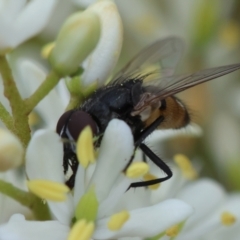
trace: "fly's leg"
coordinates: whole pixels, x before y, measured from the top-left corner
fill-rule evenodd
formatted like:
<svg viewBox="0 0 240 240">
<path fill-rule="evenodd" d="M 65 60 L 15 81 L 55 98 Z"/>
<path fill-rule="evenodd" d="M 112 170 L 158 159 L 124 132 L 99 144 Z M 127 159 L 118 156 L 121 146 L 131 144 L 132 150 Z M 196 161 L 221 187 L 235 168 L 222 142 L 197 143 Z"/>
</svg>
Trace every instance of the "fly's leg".
<svg viewBox="0 0 240 240">
<path fill-rule="evenodd" d="M 65 183 L 71 190 L 74 186 L 75 182 L 75 178 L 78 167 L 78 162 L 76 154 L 73 152 L 68 143 L 64 143 L 64 153 L 63 162 L 64 174 L 68 174 L 66 173 L 70 170 L 68 169 L 71 168 L 72 173 L 69 179 L 68 180 L 67 179 Z"/>
<path fill-rule="evenodd" d="M 173 174 L 171 170 L 165 162 L 161 159 L 154 153 L 144 144 L 142 143 L 145 139 L 148 136 L 161 124 L 165 117 L 161 116 L 159 118 L 155 120 L 152 124 L 136 135 L 135 140 L 135 148 L 140 147 L 140 148 L 147 157 L 156 165 L 165 172 L 167 176 L 162 178 L 147 181 L 139 182 L 132 183 L 129 187 L 130 188 L 141 187 L 153 185 L 167 180 L 171 178 Z M 124 170 L 126 170 L 129 166 L 133 160 L 134 156 L 135 155 L 133 155 Z M 146 158 L 143 158 L 144 161 L 146 161 Z"/>
<path fill-rule="evenodd" d="M 165 181 L 171 178 L 172 176 L 173 175 L 171 170 L 165 162 L 161 159 L 154 153 L 144 144 L 142 142 L 139 147 L 150 160 L 161 169 L 165 172 L 167 176 L 165 177 L 152 180 L 140 182 L 136 182 L 131 184 L 129 188 L 144 187 L 160 183 L 161 182 Z"/>
</svg>

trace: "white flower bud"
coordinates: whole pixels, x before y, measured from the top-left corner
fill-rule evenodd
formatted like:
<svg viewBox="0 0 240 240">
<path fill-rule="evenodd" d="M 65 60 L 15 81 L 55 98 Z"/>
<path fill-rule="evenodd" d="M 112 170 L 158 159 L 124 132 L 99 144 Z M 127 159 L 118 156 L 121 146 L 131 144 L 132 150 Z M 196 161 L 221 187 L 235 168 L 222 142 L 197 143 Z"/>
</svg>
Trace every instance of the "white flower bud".
<svg viewBox="0 0 240 240">
<path fill-rule="evenodd" d="M 4 129 L 0 129 L 0 171 L 6 171 L 12 168 L 14 168 L 20 166 L 22 162 L 23 158 L 24 150 L 22 145 L 19 139 L 14 135 L 8 131 Z"/>
<path fill-rule="evenodd" d="M 97 14 L 91 11 L 86 11 L 80 12 L 74 14 L 69 17 L 63 26 L 57 38 L 55 46 L 51 52 L 49 60 L 55 70 L 61 74 L 66 75 L 72 74 L 77 71 L 78 68 L 82 62 L 91 52 L 95 47 L 98 41 L 100 34 L 100 23 L 99 18 Z"/>
<path fill-rule="evenodd" d="M 121 18 L 118 11 L 116 4 L 112 1 L 108 0 L 101 0 L 103 1 L 98 1 L 86 10 L 94 12 L 99 15 L 101 26 L 101 36 L 98 43 L 96 48 L 90 56 L 85 60 L 83 65 L 84 71 L 83 75 L 81 77 L 81 81 L 82 85 L 88 86 L 96 82 L 97 82 L 98 86 L 102 86 L 110 76 L 118 60 L 121 50 L 123 38 L 123 30 Z"/>
</svg>

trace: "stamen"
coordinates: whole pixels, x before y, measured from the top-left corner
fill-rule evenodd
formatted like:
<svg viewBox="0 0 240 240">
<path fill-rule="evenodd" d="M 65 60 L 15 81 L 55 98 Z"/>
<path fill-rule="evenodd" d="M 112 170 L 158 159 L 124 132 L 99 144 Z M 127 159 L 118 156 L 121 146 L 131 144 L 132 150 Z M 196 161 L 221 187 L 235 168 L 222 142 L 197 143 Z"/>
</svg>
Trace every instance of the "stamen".
<svg viewBox="0 0 240 240">
<path fill-rule="evenodd" d="M 147 163 L 143 162 L 133 162 L 127 170 L 126 172 L 126 176 L 129 178 L 138 178 L 144 175 L 149 171 L 149 167 Z"/>
<path fill-rule="evenodd" d="M 94 151 L 93 142 L 93 138 L 92 131 L 89 125 L 82 130 L 82 131 L 78 139 L 76 149 L 78 159 L 81 165 L 82 166 L 86 168 L 87 167 L 89 163 L 91 163 L 95 162 Z"/>
<path fill-rule="evenodd" d="M 149 173 L 148 173 L 146 174 L 145 174 L 143 178 L 144 178 L 145 181 L 153 180 L 157 179 L 157 177 Z M 152 185 L 148 186 L 148 188 L 152 190 L 156 190 L 160 187 L 160 183 L 159 183 Z"/>
<path fill-rule="evenodd" d="M 60 183 L 47 180 L 32 180 L 27 182 L 27 185 L 30 191 L 39 197 L 43 199 L 49 200 L 57 202 L 61 202 L 66 200 L 66 194 L 71 190 L 64 184 L 62 184 Z"/>
<path fill-rule="evenodd" d="M 178 235 L 179 231 L 180 230 L 178 225 L 175 225 L 166 230 L 166 235 L 170 237 L 176 237 Z"/>
<path fill-rule="evenodd" d="M 181 154 L 177 154 L 174 156 L 174 160 L 175 162 L 181 170 L 184 177 L 190 180 L 196 179 L 198 176 L 198 174 L 192 165 L 190 161 L 185 155 Z"/>
<path fill-rule="evenodd" d="M 70 232 L 68 238 L 68 240 L 89 240 L 91 237 L 94 231 L 94 229 L 95 227 L 93 222 L 88 222 L 84 219 L 81 220 L 75 223 Z"/>
<path fill-rule="evenodd" d="M 43 47 L 43 48 L 41 52 L 41 56 L 45 59 L 47 59 L 49 56 L 51 52 L 55 45 L 55 42 L 51 42 L 47 44 Z"/>
<path fill-rule="evenodd" d="M 114 231 L 120 230 L 128 219 L 129 219 L 130 215 L 128 211 L 124 211 L 120 212 L 116 214 L 112 215 L 108 223 L 108 229 Z"/>
<path fill-rule="evenodd" d="M 223 212 L 221 215 L 221 220 L 222 224 L 226 226 L 230 226 L 234 224 L 235 223 L 237 219 L 236 220 L 236 215 L 235 217 L 232 213 L 228 212 Z"/>
</svg>

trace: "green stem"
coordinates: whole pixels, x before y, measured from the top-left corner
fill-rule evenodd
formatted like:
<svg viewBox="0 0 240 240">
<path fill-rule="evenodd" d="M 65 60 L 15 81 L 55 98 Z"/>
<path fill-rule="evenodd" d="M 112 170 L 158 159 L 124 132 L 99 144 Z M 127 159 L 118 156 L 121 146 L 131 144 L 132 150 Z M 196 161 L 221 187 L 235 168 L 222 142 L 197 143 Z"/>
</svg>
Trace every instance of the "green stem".
<svg viewBox="0 0 240 240">
<path fill-rule="evenodd" d="M 30 139 L 30 129 L 28 123 L 28 116 L 26 113 L 25 108 L 25 104 L 22 98 L 21 97 L 14 80 L 12 73 L 5 56 L 0 56 L 0 72 L 2 76 L 4 88 L 4 94 L 9 101 L 12 110 L 13 120 L 13 126 L 9 126 L 11 131 L 15 133 L 20 139 L 25 147 L 26 147 Z"/>
<path fill-rule="evenodd" d="M 17 112 L 19 108 L 19 104 L 21 104 L 22 106 L 20 107 L 23 107 L 23 100 L 22 99 L 15 83 L 12 75 L 11 70 L 8 64 L 7 60 L 5 56 L 0 56 L 0 71 L 3 79 L 4 89 L 4 94 L 9 101 L 12 108 L 13 114 L 13 115 Z"/>
<path fill-rule="evenodd" d="M 1 121 L 5 124 L 8 129 L 13 129 L 14 127 L 13 123 L 13 119 L 9 112 L 6 110 L 2 103 L 0 103 L 0 117 Z"/>
<path fill-rule="evenodd" d="M 51 219 L 49 211 L 47 204 L 44 204 L 43 201 L 31 193 L 22 190 L 14 186 L 10 183 L 0 180 L 0 192 L 11 198 L 15 200 L 24 206 L 25 206 L 31 209 L 38 220 L 47 220 Z"/>
<path fill-rule="evenodd" d="M 26 111 L 27 114 L 29 114 L 44 97 L 57 85 L 61 77 L 55 72 L 53 71 L 49 73 L 49 74 L 44 81 L 32 95 L 27 99 L 25 99 Z"/>
</svg>

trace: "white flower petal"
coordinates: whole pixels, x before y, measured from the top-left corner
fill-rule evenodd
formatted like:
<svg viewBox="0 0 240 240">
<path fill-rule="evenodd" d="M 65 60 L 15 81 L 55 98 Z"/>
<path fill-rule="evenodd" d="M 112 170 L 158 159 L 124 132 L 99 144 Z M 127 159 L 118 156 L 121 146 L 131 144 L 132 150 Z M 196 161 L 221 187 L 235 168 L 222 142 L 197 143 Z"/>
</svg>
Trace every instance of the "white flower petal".
<svg viewBox="0 0 240 240">
<path fill-rule="evenodd" d="M 115 206 L 118 204 L 119 206 L 120 204 L 119 211 L 122 210 L 122 205 L 120 201 L 121 198 L 126 195 L 126 191 L 130 185 L 131 184 L 131 180 L 123 176 L 119 176 L 119 178 L 116 185 L 113 186 L 107 198 L 106 198 L 100 203 L 98 213 L 98 218 L 100 219 L 104 217 L 109 216 L 113 211 L 114 209 L 115 213 L 119 209 Z M 139 196 L 137 195 L 136 195 L 137 197 Z"/>
<path fill-rule="evenodd" d="M 231 226 L 224 226 L 221 224 L 218 224 L 221 226 L 212 233 L 206 236 L 206 239 L 213 240 L 211 239 L 223 240 L 227 239 L 234 240 L 238 240 L 240 235 L 239 218 L 240 220 L 240 196 L 239 194 L 235 194 L 231 196 L 230 196 L 227 202 L 219 209 L 217 211 L 212 218 L 211 221 L 216 221 L 219 223 L 221 214 L 224 212 L 228 212 L 232 214 L 236 217 L 236 222 Z"/>
<path fill-rule="evenodd" d="M 149 207 L 134 210 L 130 212 L 130 217 L 128 221 L 124 224 L 121 230 L 115 232 L 108 230 L 107 225 L 108 219 L 102 219 L 97 222 L 97 228 L 94 234 L 93 238 L 100 239 L 109 239 L 123 237 L 135 237 L 139 236 L 143 238 L 146 237 L 152 237 L 164 231 L 168 228 L 184 220 L 191 215 L 193 210 L 190 206 L 183 202 L 175 199 L 171 199 Z"/>
<path fill-rule="evenodd" d="M 97 165 L 92 178 L 90 182 L 90 186 L 93 185 L 96 187 L 96 191 L 98 198 L 100 201 L 106 198 L 113 185 L 117 179 L 128 162 L 130 158 L 133 153 L 133 138 L 132 133 L 128 125 L 124 122 L 120 120 L 114 119 L 109 123 L 102 140 L 98 158 L 97 161 Z"/>
<path fill-rule="evenodd" d="M 172 178 L 166 181 L 162 182 L 159 188 L 151 192 L 151 202 L 154 204 L 160 201 L 162 201 L 166 199 L 175 197 L 178 192 L 182 190 L 180 189 L 186 184 L 187 180 L 186 178 L 182 177 L 182 174 L 179 169 L 174 166 L 169 164 L 171 171 L 172 169 L 173 174 Z M 151 168 L 151 173 L 158 177 L 162 177 L 166 176 L 159 168 L 155 167 L 153 168 Z"/>
<path fill-rule="evenodd" d="M 85 61 L 83 65 L 85 71 L 81 77 L 83 85 L 89 85 L 97 81 L 98 85 L 99 86 L 103 85 L 106 81 L 110 75 L 118 60 L 121 51 L 122 43 L 122 23 L 116 6 L 114 2 L 109 0 L 105 0 L 103 1 L 99 1 L 94 4 L 88 8 L 89 11 L 93 11 L 98 14 L 100 19 L 101 25 L 101 36 L 99 42 L 97 46 L 93 52 Z"/>
<path fill-rule="evenodd" d="M 73 198 L 70 192 L 67 197 L 66 201 L 62 202 L 55 202 L 47 201 L 52 214 L 59 222 L 66 225 L 70 225 L 70 223 L 71 223 L 74 211 Z"/>
<path fill-rule="evenodd" d="M 185 136 L 200 137 L 202 134 L 202 129 L 196 124 L 191 124 L 186 127 L 181 129 L 173 129 L 159 130 L 155 130 L 151 135 L 150 134 L 146 140 L 148 142 L 151 144 L 151 143 L 155 143 L 155 144 L 161 141 L 167 140 L 176 137 L 181 136 Z"/>
<path fill-rule="evenodd" d="M 67 237 L 69 231 L 69 227 L 61 224 L 57 221 L 26 221 L 23 215 L 18 214 L 14 214 L 11 218 L 8 223 L 4 224 L 0 226 L 0 239 L 9 240 L 43 240 L 41 239 L 48 240 L 65 240 Z"/>
<path fill-rule="evenodd" d="M 76 207 L 78 203 L 80 198 L 84 195 L 86 189 L 85 188 L 85 177 L 86 179 L 85 169 L 79 164 L 75 179 L 74 192 L 74 206 Z"/>
<path fill-rule="evenodd" d="M 2 11 L 0 19 L 0 32 L 1 42 L 0 49 L 11 48 L 15 47 L 31 37 L 39 33 L 46 25 L 51 15 L 51 13 L 57 2 L 57 0 L 49 0 L 43 3 L 43 1 L 39 0 L 34 0 L 27 3 L 24 1 L 18 1 L 17 7 L 12 8 L 12 4 L 5 5 Z M 12 14 L 15 13 L 11 20 L 9 17 L 8 13 Z M 16 5 L 16 1 L 10 1 L 15 3 Z M 23 8 L 23 3 L 26 4 Z"/>
<path fill-rule="evenodd" d="M 26 156 L 26 171 L 28 176 L 30 180 L 37 179 L 44 179 L 49 180 L 56 181 L 60 183 L 64 183 L 64 177 L 62 164 L 63 158 L 63 148 L 61 140 L 59 136 L 55 132 L 48 130 L 38 130 L 33 136 L 31 140 L 27 149 Z"/>
<path fill-rule="evenodd" d="M 64 184 L 65 182 L 62 164 L 63 158 L 63 149 L 61 141 L 59 136 L 55 132 L 46 130 L 38 130 L 34 135 L 27 149 L 26 156 L 26 171 L 30 180 L 37 179 L 43 179 L 55 181 Z M 52 213 L 61 223 L 68 224 L 70 223 L 73 212 L 73 199 L 71 194 L 69 194 L 65 202 L 59 203 L 47 201 Z"/>
<path fill-rule="evenodd" d="M 231 239 L 231 240 L 235 239 L 239 239 L 240 230 L 239 227 L 239 221 L 235 222 L 232 226 L 224 226 L 221 222 L 221 217 L 222 213 L 227 212 L 233 214 L 236 218 L 237 221 L 240 217 L 240 196 L 238 195 L 234 195 L 236 196 L 231 196 L 224 204 L 214 211 L 207 217 L 205 217 L 201 223 L 199 223 L 194 227 L 188 231 L 183 231 L 183 232 L 180 237 L 179 240 L 186 240 L 197 239 L 202 236 L 206 237 L 202 239 L 207 239 L 211 240 L 213 239 L 220 240 Z M 236 237 L 238 233 L 238 238 L 236 238 Z"/>
<path fill-rule="evenodd" d="M 194 207 L 195 210 L 194 215 L 189 218 L 182 232 L 189 231 L 197 224 L 203 219 L 205 219 L 212 215 L 214 211 L 224 203 L 226 199 L 226 197 L 225 193 L 223 189 L 220 185 L 213 181 L 209 179 L 202 179 L 200 180 L 195 182 L 185 187 L 180 193 L 175 196 L 180 199 Z"/>
</svg>

